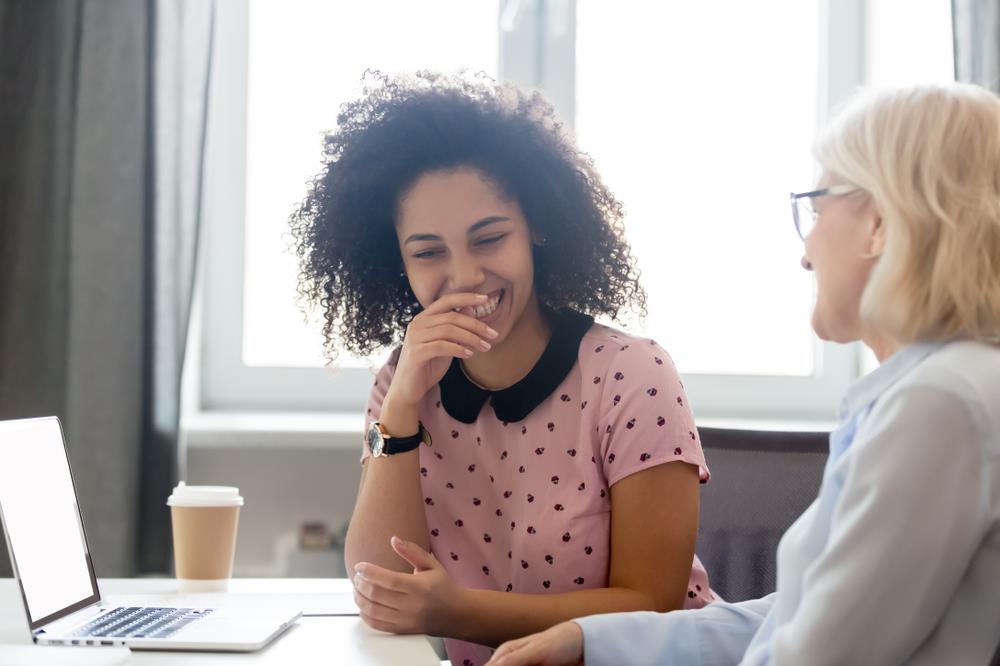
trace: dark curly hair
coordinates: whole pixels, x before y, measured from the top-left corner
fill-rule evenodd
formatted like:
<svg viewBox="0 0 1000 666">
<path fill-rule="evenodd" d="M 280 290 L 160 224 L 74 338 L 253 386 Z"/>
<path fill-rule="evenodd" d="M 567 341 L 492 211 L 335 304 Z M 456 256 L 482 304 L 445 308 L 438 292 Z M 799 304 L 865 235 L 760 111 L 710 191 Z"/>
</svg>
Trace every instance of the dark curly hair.
<svg viewBox="0 0 1000 666">
<path fill-rule="evenodd" d="M 304 200 L 290 217 L 292 245 L 299 261 L 298 293 L 302 302 L 322 309 L 325 321 L 323 332 L 329 359 L 336 358 L 336 344 L 363 355 L 400 341 L 409 321 L 421 308 L 406 279 L 394 227 L 401 196 L 425 172 L 467 167 L 481 171 L 519 204 L 533 233 L 547 241 L 534 249 L 535 291 L 540 303 L 551 308 L 569 307 L 591 314 L 605 314 L 616 320 L 628 309 L 645 316 L 646 299 L 630 249 L 623 236 L 622 207 L 597 174 L 590 157 L 578 150 L 546 101 L 538 93 L 526 94 L 481 75 L 418 73 L 411 77 L 393 77 L 366 71 L 362 97 L 342 105 L 336 129 L 324 134 L 324 169 L 312 180 Z"/>
</svg>

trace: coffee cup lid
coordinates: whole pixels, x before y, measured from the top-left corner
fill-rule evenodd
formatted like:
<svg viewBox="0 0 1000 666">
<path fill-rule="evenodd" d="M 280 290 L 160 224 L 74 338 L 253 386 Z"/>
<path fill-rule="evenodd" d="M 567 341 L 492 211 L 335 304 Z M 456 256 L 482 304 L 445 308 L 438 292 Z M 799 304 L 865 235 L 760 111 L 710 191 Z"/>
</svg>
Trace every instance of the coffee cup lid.
<svg viewBox="0 0 1000 666">
<path fill-rule="evenodd" d="M 245 500 L 240 496 L 238 487 L 220 486 L 188 486 L 182 480 L 173 490 L 167 501 L 167 506 L 188 507 L 234 507 L 243 506 Z"/>
</svg>

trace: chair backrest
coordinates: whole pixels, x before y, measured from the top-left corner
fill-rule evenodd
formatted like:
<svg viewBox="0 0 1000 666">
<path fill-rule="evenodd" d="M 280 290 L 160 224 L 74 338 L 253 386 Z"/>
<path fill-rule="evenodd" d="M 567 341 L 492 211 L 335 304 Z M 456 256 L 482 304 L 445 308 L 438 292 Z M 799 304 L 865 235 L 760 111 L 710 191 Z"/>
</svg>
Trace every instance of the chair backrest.
<svg viewBox="0 0 1000 666">
<path fill-rule="evenodd" d="M 765 596 L 775 590 L 776 552 L 779 540 L 785 531 L 817 497 L 828 452 L 828 432 L 780 432 L 698 428 L 712 476 L 711 482 L 702 488 L 700 522 L 697 552 L 708 572 L 712 588 L 727 601 L 738 601 Z"/>
</svg>

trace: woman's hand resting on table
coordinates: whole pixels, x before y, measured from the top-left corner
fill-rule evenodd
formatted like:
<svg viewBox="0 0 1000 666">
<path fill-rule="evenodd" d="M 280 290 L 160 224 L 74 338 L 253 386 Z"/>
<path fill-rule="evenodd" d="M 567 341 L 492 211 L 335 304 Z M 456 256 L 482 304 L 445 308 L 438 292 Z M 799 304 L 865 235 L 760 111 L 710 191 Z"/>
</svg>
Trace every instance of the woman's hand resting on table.
<svg viewBox="0 0 1000 666">
<path fill-rule="evenodd" d="M 355 600 L 363 620 L 374 629 L 397 634 L 409 634 L 420 633 L 438 636 L 448 635 L 454 624 L 462 616 L 465 598 L 465 589 L 455 584 L 435 557 L 416 544 L 392 536 L 391 545 L 397 554 L 413 566 L 413 574 L 393 571 L 370 563 L 360 563 L 356 565 L 353 579 Z"/>
<path fill-rule="evenodd" d="M 560 623 L 543 632 L 506 642 L 497 649 L 487 666 L 575 666 L 583 663 L 583 635 L 581 627 L 574 621 Z"/>
</svg>

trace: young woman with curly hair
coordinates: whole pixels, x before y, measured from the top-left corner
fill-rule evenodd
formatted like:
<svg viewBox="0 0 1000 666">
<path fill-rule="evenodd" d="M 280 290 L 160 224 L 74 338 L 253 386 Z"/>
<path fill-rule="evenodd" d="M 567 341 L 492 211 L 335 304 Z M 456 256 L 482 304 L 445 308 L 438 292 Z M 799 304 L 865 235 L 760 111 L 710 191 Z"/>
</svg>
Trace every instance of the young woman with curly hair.
<svg viewBox="0 0 1000 666">
<path fill-rule="evenodd" d="M 378 630 L 445 636 L 453 664 L 484 664 L 497 644 L 587 613 L 700 607 L 714 598 L 694 550 L 698 516 L 698 485 L 709 478 L 690 408 L 671 358 L 656 343 L 595 323 L 592 316 L 644 311 L 645 299 L 622 228 L 622 209 L 584 154 L 578 151 L 542 98 L 482 80 L 422 73 L 413 78 L 368 80 L 363 97 L 343 106 L 336 129 L 325 137 L 325 165 L 291 223 L 301 267 L 300 292 L 324 310 L 326 345 L 363 353 L 398 344 L 377 378 L 369 400 L 361 485 L 346 542 L 346 559 L 363 619 Z"/>
</svg>

